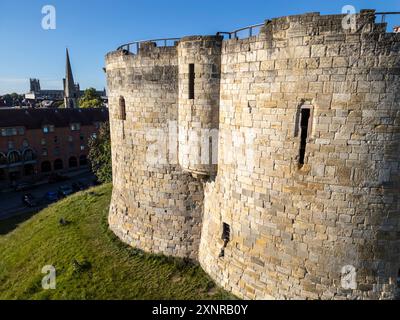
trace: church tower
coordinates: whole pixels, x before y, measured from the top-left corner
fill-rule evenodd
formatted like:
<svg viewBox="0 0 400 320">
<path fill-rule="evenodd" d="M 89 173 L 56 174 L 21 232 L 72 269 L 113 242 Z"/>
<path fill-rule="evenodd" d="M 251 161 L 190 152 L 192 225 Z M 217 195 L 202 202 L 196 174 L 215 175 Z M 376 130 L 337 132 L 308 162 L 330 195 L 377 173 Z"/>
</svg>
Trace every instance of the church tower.
<svg viewBox="0 0 400 320">
<path fill-rule="evenodd" d="M 68 49 L 66 49 L 66 77 L 63 81 L 64 85 L 64 102 L 65 108 L 78 108 L 79 88 L 79 84 L 75 85 L 72 72 Z"/>
</svg>

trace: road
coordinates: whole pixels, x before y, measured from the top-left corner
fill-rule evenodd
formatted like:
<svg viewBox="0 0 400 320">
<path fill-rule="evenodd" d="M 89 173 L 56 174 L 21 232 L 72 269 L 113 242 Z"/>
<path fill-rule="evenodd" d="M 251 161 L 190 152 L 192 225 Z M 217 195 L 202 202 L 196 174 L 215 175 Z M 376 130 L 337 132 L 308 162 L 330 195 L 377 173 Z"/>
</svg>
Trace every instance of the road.
<svg viewBox="0 0 400 320">
<path fill-rule="evenodd" d="M 41 200 L 45 195 L 49 191 L 53 191 L 57 192 L 58 188 L 63 185 L 70 185 L 74 182 L 78 181 L 82 181 L 83 183 L 88 184 L 93 181 L 94 177 L 92 173 L 88 172 L 84 172 L 72 177 L 67 181 L 49 184 L 47 183 L 42 185 L 36 186 L 32 190 L 17 192 L 13 191 L 2 193 L 0 193 L 0 221 L 26 212 L 31 212 L 33 208 L 28 208 L 22 204 L 21 200 L 23 195 L 29 193 L 33 195 L 36 199 Z"/>
</svg>

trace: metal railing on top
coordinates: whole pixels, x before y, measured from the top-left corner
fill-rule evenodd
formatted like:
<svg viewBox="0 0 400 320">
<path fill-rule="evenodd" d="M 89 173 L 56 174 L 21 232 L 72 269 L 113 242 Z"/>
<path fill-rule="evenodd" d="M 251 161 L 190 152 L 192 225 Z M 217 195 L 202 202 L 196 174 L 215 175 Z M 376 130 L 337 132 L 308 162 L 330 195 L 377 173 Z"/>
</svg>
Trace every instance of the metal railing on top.
<svg viewBox="0 0 400 320">
<path fill-rule="evenodd" d="M 228 38 L 231 39 L 239 39 L 239 33 L 244 31 L 248 31 L 247 35 L 244 37 L 250 37 L 257 34 L 255 33 L 258 31 L 259 33 L 259 29 L 266 24 L 264 23 L 259 23 L 261 24 L 257 24 L 245 27 L 229 32 L 217 32 L 217 35 L 228 35 Z"/>
<path fill-rule="evenodd" d="M 164 47 L 171 46 L 175 45 L 175 42 L 180 40 L 180 38 L 159 38 L 161 39 L 157 39 L 145 40 L 137 41 L 121 45 L 121 46 L 116 49 L 119 50 L 126 50 L 135 54 L 139 52 L 140 48 L 143 43 L 156 43 L 157 46 Z"/>
<path fill-rule="evenodd" d="M 387 15 L 396 15 L 400 14 L 400 12 L 375 12 L 375 15 L 380 15 L 381 17 L 381 23 L 385 23 L 386 14 Z"/>
<path fill-rule="evenodd" d="M 156 43 L 157 46 L 166 47 L 175 45 L 175 42 L 180 40 L 180 38 L 162 38 L 158 39 L 145 40 L 137 41 L 121 45 L 117 50 L 126 50 L 133 53 L 138 53 L 140 49 L 141 44 L 151 42 Z M 259 31 L 261 27 L 265 25 L 265 23 L 260 23 L 233 30 L 235 31 L 227 32 L 223 31 L 221 32 L 217 32 L 217 35 L 228 35 L 228 39 L 240 39 L 240 33 L 248 31 L 246 35 L 242 35 L 242 38 L 249 37 L 256 35 Z M 374 12 L 375 16 L 381 16 L 381 23 L 385 23 L 386 15 L 400 15 L 400 12 Z M 134 48 L 134 51 L 131 51 L 131 48 Z"/>
<path fill-rule="evenodd" d="M 218 32 L 217 35 L 228 35 L 229 40 L 230 39 L 239 39 L 239 33 L 244 31 L 248 31 L 248 33 L 244 36 L 242 37 L 250 37 L 254 35 L 256 35 L 254 31 L 258 29 L 259 32 L 260 27 L 264 26 L 266 24 L 264 23 L 259 23 L 261 24 L 257 24 L 237 29 L 233 31 L 229 32 Z M 374 14 L 377 16 L 381 16 L 381 22 L 384 23 L 387 15 L 399 15 L 400 13 L 400 12 L 375 12 Z"/>
</svg>

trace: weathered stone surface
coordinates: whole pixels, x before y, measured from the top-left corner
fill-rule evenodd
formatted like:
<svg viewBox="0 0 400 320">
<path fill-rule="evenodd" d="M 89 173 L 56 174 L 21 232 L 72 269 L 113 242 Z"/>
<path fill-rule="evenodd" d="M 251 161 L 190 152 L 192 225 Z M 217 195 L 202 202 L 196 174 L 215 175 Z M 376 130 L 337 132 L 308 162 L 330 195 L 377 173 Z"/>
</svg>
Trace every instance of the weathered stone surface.
<svg viewBox="0 0 400 320">
<path fill-rule="evenodd" d="M 110 99 L 114 188 L 109 219 L 111 229 L 125 242 L 145 250 L 199 260 L 203 268 L 222 286 L 241 297 L 252 299 L 392 299 L 397 292 L 397 277 L 400 267 L 400 204 L 398 195 L 400 184 L 400 103 L 397 98 L 400 85 L 400 38 L 398 34 L 387 34 L 380 24 L 374 24 L 374 15 L 365 10 L 357 18 L 357 32 L 342 29 L 342 15 L 322 16 L 316 13 L 279 18 L 266 23 L 259 35 L 246 39 L 221 40 L 217 37 L 186 37 L 173 47 L 144 46 L 137 55 L 115 52 L 107 54 L 106 65 Z M 218 129 L 218 166 L 196 162 L 201 152 L 188 151 L 187 147 L 201 145 L 188 135 L 188 130 Z M 165 163 L 152 163 L 145 157 L 156 139 L 147 133 L 156 128 L 168 136 L 168 120 L 176 121 L 180 131 L 179 143 L 168 139 L 156 149 L 162 155 L 169 146 L 177 153 Z M 310 123 L 303 166 L 299 165 L 300 134 L 299 123 L 301 109 L 310 106 Z M 356 288 L 342 287 L 342 267 L 352 265 L 356 271 Z M 188 99 L 188 66 L 195 64 L 195 99 Z M 224 223 L 230 226 L 229 240 L 222 256 Z M 119 100 L 122 95 L 126 102 L 126 120 L 120 117 Z"/>
</svg>

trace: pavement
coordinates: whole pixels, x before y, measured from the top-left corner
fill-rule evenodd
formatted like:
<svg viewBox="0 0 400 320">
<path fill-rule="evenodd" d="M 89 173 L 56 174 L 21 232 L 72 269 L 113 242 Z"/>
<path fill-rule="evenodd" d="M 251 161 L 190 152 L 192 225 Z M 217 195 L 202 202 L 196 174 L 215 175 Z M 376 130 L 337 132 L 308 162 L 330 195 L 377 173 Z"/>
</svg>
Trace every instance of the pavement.
<svg viewBox="0 0 400 320">
<path fill-rule="evenodd" d="M 50 191 L 57 192 L 60 186 L 66 185 L 70 185 L 74 182 L 80 181 L 86 184 L 91 183 L 95 177 L 89 170 L 85 170 L 83 171 L 78 171 L 69 173 L 64 175 L 69 177 L 70 179 L 66 181 L 54 183 L 49 184 L 47 181 L 37 182 L 31 190 L 17 192 L 11 189 L 0 193 L 0 221 L 9 218 L 19 215 L 39 210 L 47 206 L 49 204 L 44 204 L 34 208 L 29 208 L 22 204 L 22 195 L 29 193 L 33 195 L 37 200 L 43 199 L 46 193 Z"/>
</svg>

